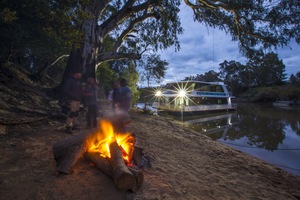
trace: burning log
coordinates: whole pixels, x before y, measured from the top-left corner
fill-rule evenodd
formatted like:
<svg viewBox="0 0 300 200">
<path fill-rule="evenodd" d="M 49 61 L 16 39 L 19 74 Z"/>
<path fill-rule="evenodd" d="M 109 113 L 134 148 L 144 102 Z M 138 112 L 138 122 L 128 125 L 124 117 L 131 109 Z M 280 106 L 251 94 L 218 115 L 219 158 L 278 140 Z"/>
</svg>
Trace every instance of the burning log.
<svg viewBox="0 0 300 200">
<path fill-rule="evenodd" d="M 98 134 L 96 130 L 92 131 L 94 132 L 90 132 L 79 134 L 80 135 L 75 135 L 64 140 L 54 143 L 52 147 L 53 151 L 54 157 L 56 161 L 57 170 L 65 174 L 71 174 L 72 172 L 73 167 L 77 162 L 90 147 L 90 146 L 98 140 L 97 138 L 99 134 Z"/>
<path fill-rule="evenodd" d="M 72 171 L 73 167 L 80 158 L 84 155 L 86 159 L 95 164 L 96 167 L 104 173 L 112 178 L 117 189 L 122 191 L 129 190 L 136 192 L 141 186 L 143 182 L 144 176 L 142 172 L 127 166 L 128 165 L 132 165 L 132 160 L 134 152 L 135 137 L 130 133 L 126 133 L 126 125 L 131 122 L 130 116 L 126 113 L 122 113 L 117 115 L 106 117 L 100 121 L 100 125 L 99 130 L 94 129 L 91 133 L 91 131 L 70 137 L 62 141 L 54 143 L 52 147 L 57 166 L 58 171 L 69 175 Z M 135 154 L 140 155 L 140 151 Z M 137 162 L 137 163 L 141 163 L 141 159 Z M 108 159 L 104 158 L 106 157 L 111 157 Z"/>
<path fill-rule="evenodd" d="M 62 141 L 57 142 L 52 146 L 55 160 L 56 160 L 57 166 L 58 171 L 63 173 L 68 174 L 72 173 L 72 168 L 84 153 L 94 144 L 98 141 L 97 135 L 99 135 L 95 129 L 93 132 L 89 132 L 78 135 L 73 136 L 66 139 Z M 121 132 L 125 130 L 125 126 L 131 122 L 131 119 L 128 113 L 124 112 L 113 115 L 108 115 L 103 119 L 110 121 L 116 133 L 117 132 Z"/>
<path fill-rule="evenodd" d="M 87 152 L 84 154 L 84 158 L 94 164 L 98 170 L 99 169 L 102 172 L 108 176 L 112 178 L 113 176 L 112 169 L 110 164 L 109 159 L 102 156 L 100 156 L 98 152 Z"/>
<path fill-rule="evenodd" d="M 135 186 L 136 182 L 134 177 L 125 164 L 124 161 L 121 150 L 116 142 L 112 142 L 109 147 L 110 149 L 111 156 L 110 163 L 112 167 L 112 171 L 113 177 L 114 182 L 118 190 L 128 190 L 133 189 L 133 186 Z"/>
<path fill-rule="evenodd" d="M 116 180 L 121 183 L 117 183 L 116 185 L 119 190 L 126 190 L 128 189 L 136 193 L 141 186 L 143 182 L 144 178 L 143 172 L 129 167 L 128 168 L 131 174 L 128 175 L 129 172 L 127 170 L 123 173 L 127 174 L 119 177 L 120 178 L 113 178 L 117 176 L 113 174 L 113 169 L 110 163 L 111 163 L 109 159 L 101 156 L 99 156 L 99 154 L 95 152 L 88 152 L 84 154 L 85 159 L 91 162 L 102 172 L 115 180 Z M 123 167 L 117 170 L 120 171 L 118 172 L 122 171 Z M 132 181 L 132 175 L 134 179 L 134 181 Z M 130 177 L 129 178 L 129 179 L 126 178 Z"/>
</svg>

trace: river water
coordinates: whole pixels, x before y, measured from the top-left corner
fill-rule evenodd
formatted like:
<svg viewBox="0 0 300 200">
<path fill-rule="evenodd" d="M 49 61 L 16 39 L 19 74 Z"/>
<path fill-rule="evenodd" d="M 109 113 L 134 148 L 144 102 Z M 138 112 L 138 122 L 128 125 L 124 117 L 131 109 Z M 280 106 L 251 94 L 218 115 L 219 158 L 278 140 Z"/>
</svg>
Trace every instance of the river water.
<svg viewBox="0 0 300 200">
<path fill-rule="evenodd" d="M 239 104 L 237 111 L 233 111 L 213 114 L 200 114 L 189 116 L 180 113 L 178 116 L 172 116 L 177 120 L 181 121 L 184 125 L 221 143 L 246 153 L 263 160 L 295 175 L 300 176 L 300 109 L 282 108 L 278 108 L 268 104 Z"/>
</svg>

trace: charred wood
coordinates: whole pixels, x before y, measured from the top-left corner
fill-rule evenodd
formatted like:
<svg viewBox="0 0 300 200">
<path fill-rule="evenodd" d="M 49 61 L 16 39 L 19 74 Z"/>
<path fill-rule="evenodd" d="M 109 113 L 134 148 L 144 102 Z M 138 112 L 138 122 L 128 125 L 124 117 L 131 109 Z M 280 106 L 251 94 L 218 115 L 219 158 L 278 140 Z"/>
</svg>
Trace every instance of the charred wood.
<svg viewBox="0 0 300 200">
<path fill-rule="evenodd" d="M 85 152 L 87 152 L 91 145 L 97 141 L 98 141 L 99 133 L 95 130 L 91 132 L 88 132 L 77 135 L 75 135 L 65 139 L 66 140 L 59 141 L 53 144 L 52 148 L 53 150 L 54 158 L 56 161 L 57 170 L 62 173 L 67 174 L 71 174 L 72 172 L 73 167 L 81 157 L 82 157 Z"/>
</svg>

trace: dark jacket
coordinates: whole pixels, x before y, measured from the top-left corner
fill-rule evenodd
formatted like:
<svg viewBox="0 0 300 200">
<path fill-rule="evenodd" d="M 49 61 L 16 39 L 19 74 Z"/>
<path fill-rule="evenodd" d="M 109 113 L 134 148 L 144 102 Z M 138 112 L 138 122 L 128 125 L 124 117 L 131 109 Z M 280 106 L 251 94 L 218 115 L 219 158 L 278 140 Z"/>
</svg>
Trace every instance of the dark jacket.
<svg viewBox="0 0 300 200">
<path fill-rule="evenodd" d="M 125 86 L 120 88 L 120 101 L 119 101 L 121 109 L 125 111 L 129 111 L 130 107 L 131 107 L 132 93 L 132 92 L 129 87 Z"/>
<path fill-rule="evenodd" d="M 86 105 L 97 105 L 97 89 L 96 85 L 88 84 L 84 87 L 83 93 L 83 97 L 84 103 Z"/>
<path fill-rule="evenodd" d="M 63 89 L 63 93 L 67 100 L 80 101 L 81 101 L 82 95 L 82 84 L 80 80 L 73 77 L 69 77 L 65 82 Z"/>
</svg>

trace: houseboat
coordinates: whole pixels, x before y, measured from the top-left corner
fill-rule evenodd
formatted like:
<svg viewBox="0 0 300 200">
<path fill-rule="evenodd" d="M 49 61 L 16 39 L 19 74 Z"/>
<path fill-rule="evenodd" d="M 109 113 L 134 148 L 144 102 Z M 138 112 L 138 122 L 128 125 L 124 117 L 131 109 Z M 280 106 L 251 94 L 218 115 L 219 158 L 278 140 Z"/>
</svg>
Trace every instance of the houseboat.
<svg viewBox="0 0 300 200">
<path fill-rule="evenodd" d="M 213 82 L 191 81 L 183 81 L 179 82 L 169 83 L 163 87 L 157 90 L 155 95 L 156 99 L 152 106 L 153 107 L 159 110 L 165 111 L 176 112 L 197 112 L 233 110 L 237 108 L 236 104 L 232 102 L 233 97 L 229 92 L 225 84 L 221 82 Z"/>
</svg>

